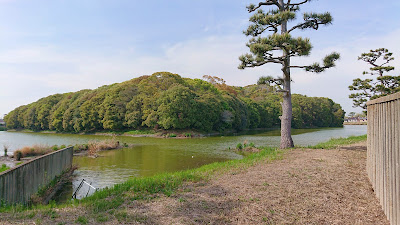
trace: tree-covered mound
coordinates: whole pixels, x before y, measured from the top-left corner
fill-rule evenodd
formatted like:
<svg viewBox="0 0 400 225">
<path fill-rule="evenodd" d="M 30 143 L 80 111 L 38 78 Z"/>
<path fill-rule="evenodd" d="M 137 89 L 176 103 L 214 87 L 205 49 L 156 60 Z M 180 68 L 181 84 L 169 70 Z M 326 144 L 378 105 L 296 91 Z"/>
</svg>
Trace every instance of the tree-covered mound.
<svg viewBox="0 0 400 225">
<path fill-rule="evenodd" d="M 145 128 L 172 129 L 195 129 L 203 131 L 243 130 L 249 128 L 269 128 L 279 126 L 281 111 L 280 103 L 283 99 L 273 86 L 265 85 L 252 85 L 244 87 L 227 86 L 223 80 L 216 77 L 205 76 L 206 80 L 183 78 L 179 75 L 166 72 L 159 72 L 149 76 L 142 76 L 125 82 L 102 86 L 94 90 L 83 90 L 76 92 L 52 95 L 41 99 L 33 103 L 16 108 L 5 117 L 8 129 L 53 130 L 60 132 L 86 132 L 106 130 L 129 130 Z M 316 127 L 338 127 L 343 125 L 344 112 L 339 104 L 335 103 L 330 98 L 310 97 L 293 94 L 293 119 L 292 124 L 294 128 Z"/>
</svg>

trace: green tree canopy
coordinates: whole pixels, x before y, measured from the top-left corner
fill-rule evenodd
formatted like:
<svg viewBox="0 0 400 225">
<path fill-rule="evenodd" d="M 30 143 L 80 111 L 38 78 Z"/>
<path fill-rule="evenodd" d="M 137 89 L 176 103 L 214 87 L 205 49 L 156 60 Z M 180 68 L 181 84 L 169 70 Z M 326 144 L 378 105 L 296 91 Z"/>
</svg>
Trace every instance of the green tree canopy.
<svg viewBox="0 0 400 225">
<path fill-rule="evenodd" d="M 31 104 L 19 107 L 9 113 L 5 119 L 9 129 L 53 130 L 60 132 L 88 132 L 106 130 L 126 130 L 148 128 L 173 129 L 196 129 L 204 131 L 242 130 L 252 128 L 269 128 L 278 126 L 281 110 L 279 102 L 282 101 L 282 96 L 276 93 L 276 88 L 268 84 L 252 85 L 244 87 L 236 87 L 227 85 L 221 78 L 206 75 L 205 80 L 184 78 L 178 75 L 166 72 L 159 72 L 149 76 L 144 76 L 120 83 L 100 87 L 94 90 L 84 90 L 73 93 L 51 95 Z M 296 114 L 293 118 L 295 128 L 322 126 L 341 126 L 340 122 L 344 117 L 337 112 L 341 110 L 340 106 L 325 98 L 311 98 L 296 94 L 294 99 Z M 317 111 L 317 115 L 311 115 Z"/>
</svg>

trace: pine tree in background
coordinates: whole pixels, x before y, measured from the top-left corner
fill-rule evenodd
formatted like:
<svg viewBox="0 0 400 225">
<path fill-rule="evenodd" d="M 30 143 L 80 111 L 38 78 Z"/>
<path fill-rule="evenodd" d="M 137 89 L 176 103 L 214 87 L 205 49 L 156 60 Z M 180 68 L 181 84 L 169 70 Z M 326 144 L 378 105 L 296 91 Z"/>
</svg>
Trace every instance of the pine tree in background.
<svg viewBox="0 0 400 225">
<path fill-rule="evenodd" d="M 368 75 L 377 76 L 376 82 L 374 79 L 362 79 L 358 78 L 353 80 L 353 84 L 349 86 L 349 90 L 357 92 L 352 94 L 348 97 L 353 99 L 353 107 L 360 107 L 364 109 L 367 109 L 366 102 L 369 100 L 375 99 L 390 94 L 400 91 L 400 76 L 394 76 L 386 75 L 384 74 L 394 70 L 395 68 L 389 65 L 390 61 L 394 60 L 393 53 L 389 52 L 389 50 L 384 48 L 379 48 L 381 49 L 372 50 L 368 53 L 362 53 L 358 60 L 362 60 L 372 66 L 368 71 L 364 71 L 362 75 Z"/>
<path fill-rule="evenodd" d="M 302 22 L 288 29 L 288 22 L 295 21 L 301 5 L 309 2 L 312 0 L 304 0 L 297 2 L 293 2 L 290 0 L 268 0 L 260 2 L 256 5 L 252 4 L 247 7 L 249 13 L 255 12 L 250 18 L 251 25 L 243 32 L 247 36 L 252 36 L 247 45 L 252 53 L 239 56 L 241 63 L 238 69 L 243 69 L 247 67 L 257 67 L 269 63 L 281 64 L 282 68 L 283 76 L 276 78 L 267 78 L 272 81 L 281 84 L 283 95 L 281 123 L 281 148 L 289 148 L 294 146 L 291 134 L 292 106 L 291 95 L 291 78 L 290 76 L 291 68 L 302 68 L 309 72 L 314 72 L 318 73 L 322 72 L 328 68 L 335 66 L 335 61 L 339 59 L 340 55 L 335 52 L 327 56 L 323 60 L 323 65 L 316 63 L 307 66 L 291 65 L 290 61 L 291 57 L 308 56 L 312 48 L 309 38 L 296 37 L 292 37 L 291 32 L 298 29 L 311 29 L 318 30 L 321 25 L 327 25 L 331 24 L 332 20 L 330 13 L 324 13 L 320 14 L 314 13 L 304 13 Z M 265 6 L 272 8 L 266 12 L 260 8 Z M 267 33 L 270 35 L 263 35 Z"/>
</svg>

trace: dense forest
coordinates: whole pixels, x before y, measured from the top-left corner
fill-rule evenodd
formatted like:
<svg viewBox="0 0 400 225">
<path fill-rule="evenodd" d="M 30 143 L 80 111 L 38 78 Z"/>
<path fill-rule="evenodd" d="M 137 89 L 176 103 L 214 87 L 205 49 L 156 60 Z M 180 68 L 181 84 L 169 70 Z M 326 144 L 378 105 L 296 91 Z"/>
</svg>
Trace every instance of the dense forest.
<svg viewBox="0 0 400 225">
<path fill-rule="evenodd" d="M 205 80 L 184 78 L 176 74 L 165 72 L 159 72 L 149 76 L 142 76 L 125 82 L 102 86 L 94 90 L 82 90 L 77 92 L 51 95 L 28 105 L 20 106 L 9 113 L 5 118 L 8 129 L 53 130 L 60 132 L 87 132 L 103 130 L 129 130 L 146 128 L 169 129 L 195 129 L 203 131 L 241 130 L 249 128 L 267 128 L 279 126 L 280 122 L 281 108 L 280 103 L 283 99 L 273 86 L 265 85 L 252 85 L 244 87 L 227 86 L 221 78 L 204 76 Z M 292 124 L 294 128 L 317 127 L 341 127 L 343 122 L 344 112 L 340 105 L 328 98 L 318 97 L 310 97 L 293 94 L 293 119 Z"/>
</svg>

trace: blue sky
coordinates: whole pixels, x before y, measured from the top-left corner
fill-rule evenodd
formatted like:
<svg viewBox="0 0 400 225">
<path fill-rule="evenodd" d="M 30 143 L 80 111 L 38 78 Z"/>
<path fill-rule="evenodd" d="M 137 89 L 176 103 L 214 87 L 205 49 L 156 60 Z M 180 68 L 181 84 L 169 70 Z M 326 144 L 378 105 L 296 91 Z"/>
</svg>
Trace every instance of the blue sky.
<svg viewBox="0 0 400 225">
<path fill-rule="evenodd" d="M 238 56 L 248 51 L 245 45 L 248 38 L 241 33 L 248 24 L 249 15 L 244 6 L 258 1 L 220 0 L 171 0 L 167 1 L 105 0 L 0 0 L 0 115 L 7 113 L 19 105 L 28 104 L 48 95 L 98 87 L 107 84 L 124 81 L 146 74 L 151 74 L 158 71 L 170 71 L 186 77 L 199 78 L 206 74 L 219 76 L 226 80 L 228 84 L 242 86 L 255 83 L 261 75 L 280 75 L 280 68 L 275 65 L 266 65 L 255 69 L 238 70 Z M 293 92 L 313 96 L 329 97 L 342 105 L 346 112 L 362 110 L 352 108 L 348 88 L 354 78 L 362 76 L 362 71 L 368 68 L 366 64 L 356 60 L 357 56 L 372 49 L 384 47 L 392 51 L 396 59 L 393 65 L 400 69 L 400 45 L 398 39 L 400 35 L 400 2 L 395 0 L 371 1 L 317 0 L 303 6 L 303 11 L 324 12 L 329 10 L 334 18 L 333 24 L 316 31 L 300 31 L 293 34 L 310 38 L 314 48 L 310 57 L 293 60 L 294 64 L 312 63 L 319 60 L 325 55 L 333 51 L 341 52 L 342 58 L 335 68 L 321 74 L 312 74 L 299 70 L 293 70 Z M 393 75 L 399 75 L 400 70 L 396 70 Z"/>
</svg>

